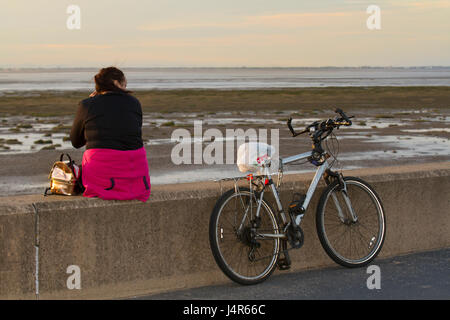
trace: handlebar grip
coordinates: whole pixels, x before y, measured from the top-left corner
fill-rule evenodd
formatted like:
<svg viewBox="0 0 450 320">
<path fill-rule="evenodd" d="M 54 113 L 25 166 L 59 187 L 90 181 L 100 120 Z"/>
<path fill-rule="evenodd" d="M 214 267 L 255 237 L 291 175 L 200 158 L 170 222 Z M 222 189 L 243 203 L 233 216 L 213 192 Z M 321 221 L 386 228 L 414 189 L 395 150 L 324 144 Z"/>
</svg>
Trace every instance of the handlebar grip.
<svg viewBox="0 0 450 320">
<path fill-rule="evenodd" d="M 338 108 L 334 111 L 337 113 L 346 121 L 349 123 L 350 126 L 352 123 L 348 116 L 346 115 L 342 109 Z"/>
<path fill-rule="evenodd" d="M 297 135 L 296 134 L 291 124 L 292 120 L 292 118 L 289 118 L 287 122 L 287 125 L 289 129 L 293 136 Z"/>
</svg>

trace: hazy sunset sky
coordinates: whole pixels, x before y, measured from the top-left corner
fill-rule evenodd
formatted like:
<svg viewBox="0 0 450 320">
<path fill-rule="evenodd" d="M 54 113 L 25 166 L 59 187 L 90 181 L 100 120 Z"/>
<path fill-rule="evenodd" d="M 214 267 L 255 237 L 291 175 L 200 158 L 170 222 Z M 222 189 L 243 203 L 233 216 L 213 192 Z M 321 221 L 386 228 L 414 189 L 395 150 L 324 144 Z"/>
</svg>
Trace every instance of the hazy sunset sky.
<svg viewBox="0 0 450 320">
<path fill-rule="evenodd" d="M 418 66 L 441 65 L 450 66 L 450 0 L 411 1 L 407 0 L 347 1 L 330 0 L 312 1 L 288 0 L 163 0 L 147 1 L 129 0 L 125 1 L 105 0 L 13 0 L 0 0 L 0 67 L 44 67 L 48 66 L 75 67 L 96 67 L 100 65 L 115 65 L 121 67 L 185 66 L 212 67 L 228 67 L 363 66 Z M 369 30 L 365 24 L 369 14 L 365 12 L 369 5 L 378 5 L 381 10 L 381 30 Z M 69 30 L 65 24 L 70 15 L 66 12 L 68 5 L 78 5 L 81 10 L 81 30 Z"/>
</svg>

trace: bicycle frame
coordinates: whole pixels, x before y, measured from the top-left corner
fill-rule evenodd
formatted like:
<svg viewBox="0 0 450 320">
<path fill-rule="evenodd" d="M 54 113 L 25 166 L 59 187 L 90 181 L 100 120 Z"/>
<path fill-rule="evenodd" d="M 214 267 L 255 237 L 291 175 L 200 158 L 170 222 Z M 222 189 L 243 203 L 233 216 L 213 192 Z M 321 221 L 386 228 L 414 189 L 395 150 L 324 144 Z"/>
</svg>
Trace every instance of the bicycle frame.
<svg viewBox="0 0 450 320">
<path fill-rule="evenodd" d="M 308 206 L 321 178 L 330 166 L 327 159 L 318 167 L 307 191 L 305 199 L 302 206 L 302 212 L 306 212 Z M 272 177 L 268 167 L 264 167 L 264 171 L 263 175 L 270 181 L 270 187 L 276 201 L 278 212 L 282 218 L 283 226 L 288 224 L 279 195 L 278 191 L 275 185 L 272 181 Z M 279 175 L 283 173 L 283 166 L 290 163 L 309 158 L 312 154 L 312 151 L 303 153 L 280 159 Z M 344 200 L 353 222 L 357 222 L 357 217 L 354 211 L 349 198 L 347 195 L 346 190 L 345 182 L 342 181 L 343 184 L 342 193 Z M 346 221 L 344 213 L 338 200 L 336 195 L 333 192 L 332 197 L 337 208 L 339 216 L 343 222 Z M 258 234 L 256 238 L 258 239 L 269 238 L 284 238 L 287 236 L 284 234 Z M 264 193 L 265 192 L 264 188 L 261 192 L 257 201 L 258 204 L 255 217 L 259 217 L 260 210 Z M 291 223 L 295 223 L 294 227 L 299 226 L 304 215 L 304 213 L 296 216 L 294 221 L 291 218 Z M 247 216 L 247 212 L 246 212 L 241 222 L 239 229 L 241 229 Z M 252 192 L 251 182 L 250 184 L 250 191 Z M 278 182 L 280 184 L 280 176 Z"/>
<path fill-rule="evenodd" d="M 325 172 L 329 167 L 328 161 L 324 161 L 324 163 L 318 167 L 311 183 L 306 194 L 306 196 L 302 206 L 302 210 L 304 213 L 307 209 L 311 199 L 314 193 L 321 178 Z M 312 155 L 312 151 L 303 153 L 280 159 L 280 166 L 281 172 L 284 165 L 301 160 L 309 158 Z M 272 191 L 276 201 L 279 212 L 283 212 L 282 217 L 284 225 L 287 222 L 285 218 L 284 212 L 279 196 L 278 192 L 272 183 Z M 299 225 L 304 214 L 301 214 L 296 217 L 295 221 L 296 225 Z M 265 168 L 265 175 L 267 175 L 269 179 L 271 179 L 271 175 L 268 169 L 269 168 Z"/>
</svg>

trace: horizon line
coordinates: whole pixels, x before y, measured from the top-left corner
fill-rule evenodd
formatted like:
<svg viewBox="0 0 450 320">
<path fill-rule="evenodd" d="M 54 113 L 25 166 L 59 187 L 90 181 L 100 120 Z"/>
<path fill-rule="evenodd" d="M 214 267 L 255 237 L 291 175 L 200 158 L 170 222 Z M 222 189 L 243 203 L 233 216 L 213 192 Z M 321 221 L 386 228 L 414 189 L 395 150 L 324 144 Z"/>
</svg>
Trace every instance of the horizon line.
<svg viewBox="0 0 450 320">
<path fill-rule="evenodd" d="M 386 66 L 378 65 L 372 66 L 368 65 L 354 66 L 335 66 L 331 65 L 327 66 L 132 66 L 122 67 L 112 64 L 108 66 L 113 66 L 124 69 L 323 69 L 327 68 L 342 69 L 348 68 L 346 69 L 381 68 L 401 68 L 405 69 L 412 68 L 450 68 L 450 65 L 413 65 L 409 66 L 399 65 L 384 65 Z M 0 66 L 0 70 L 11 69 L 19 70 L 22 69 L 98 69 L 106 66 L 87 66 L 83 67 L 71 66 Z"/>
</svg>

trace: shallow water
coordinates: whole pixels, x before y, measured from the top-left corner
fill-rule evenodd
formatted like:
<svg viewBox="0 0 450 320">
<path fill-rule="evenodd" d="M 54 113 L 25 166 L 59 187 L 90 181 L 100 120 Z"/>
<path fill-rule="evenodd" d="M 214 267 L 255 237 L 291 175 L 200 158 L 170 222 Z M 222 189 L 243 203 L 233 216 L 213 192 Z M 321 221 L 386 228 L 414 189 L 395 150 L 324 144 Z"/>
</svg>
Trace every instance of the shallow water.
<svg viewBox="0 0 450 320">
<path fill-rule="evenodd" d="M 450 133 L 450 128 L 430 128 L 426 129 L 404 129 L 400 130 L 403 132 L 414 133 L 420 133 L 437 132 L 446 132 Z"/>
<path fill-rule="evenodd" d="M 56 150 L 72 149 L 71 141 L 63 141 L 63 137 L 68 137 L 70 129 L 66 129 L 61 132 L 50 132 L 60 125 L 71 126 L 71 119 L 67 117 L 49 120 L 37 118 L 14 116 L 16 117 L 5 118 L 0 124 L 0 139 L 5 139 L 0 144 L 0 154 L 35 152 L 51 144 L 35 144 L 36 140 L 51 140 Z M 372 130 L 396 127 L 400 128 L 399 137 L 409 140 L 397 147 L 416 150 L 418 144 L 425 152 L 428 148 L 427 143 L 436 143 L 428 138 L 423 138 L 423 134 L 435 132 L 450 132 L 448 126 L 450 118 L 441 115 L 437 116 L 428 114 L 418 120 L 433 122 L 432 128 L 407 128 L 410 126 L 416 124 L 418 119 L 405 117 L 401 119 L 378 119 L 373 117 L 359 118 L 348 129 L 335 132 L 343 139 L 363 139 L 369 142 L 389 143 L 398 139 L 394 137 L 377 135 L 372 137 Z M 223 131 L 227 125 L 241 128 L 245 131 L 254 126 L 258 126 L 262 124 L 284 126 L 285 120 L 280 113 L 276 115 L 280 118 L 269 117 L 265 118 L 253 116 L 250 112 L 243 118 L 234 117 L 229 113 L 221 113 L 210 117 L 202 123 L 202 127 L 212 127 L 217 126 Z M 180 128 L 189 129 L 194 127 L 194 121 L 199 121 L 198 114 L 171 114 L 171 119 L 175 119 L 176 127 L 172 127 L 173 131 Z M 180 137 L 170 137 L 164 138 L 152 138 L 145 141 L 146 145 L 176 144 L 180 142 Z M 144 117 L 143 126 L 151 126 L 162 127 L 169 119 L 158 119 L 153 113 Z M 321 119 L 314 117 L 293 120 L 294 129 L 298 131 L 303 130 L 306 125 Z M 184 143 L 203 142 L 210 142 L 211 139 L 192 137 L 183 141 Z M 215 141 L 228 141 L 236 138 L 229 137 L 224 134 L 221 138 L 216 136 Z M 20 128 L 20 132 L 13 131 L 19 124 L 32 125 L 32 128 Z M 5 140 L 16 139 L 21 143 L 15 144 L 6 144 Z M 419 111 L 406 112 L 418 114 L 425 112 Z M 428 139 L 426 143 L 422 143 L 423 139 Z M 2 149 L 1 145 L 10 147 Z M 357 135 L 351 134 L 357 130 Z M 376 136 L 379 141 L 374 141 Z"/>
<path fill-rule="evenodd" d="M 339 162 L 343 169 L 359 168 L 425 161 L 450 161 L 450 142 L 448 138 L 450 117 L 427 111 L 407 111 L 400 118 L 389 118 L 381 119 L 370 115 L 356 119 L 351 127 L 337 131 L 338 140 L 347 148 L 353 140 L 361 148 L 351 152 L 340 152 L 338 156 Z M 9 146 L 10 150 L 0 150 L 0 156 L 17 153 L 33 153 L 48 145 L 35 144 L 35 140 L 52 140 L 52 144 L 61 144 L 55 150 L 73 150 L 71 142 L 62 140 L 69 135 L 68 129 L 61 132 L 52 132 L 50 136 L 45 136 L 59 125 L 71 125 L 71 117 L 51 118 L 39 118 L 15 116 L 6 118 L 0 124 L 0 145 Z M 158 170 L 151 169 L 151 183 L 155 185 L 212 180 L 245 175 L 237 170 L 236 165 L 205 165 L 201 167 L 184 165 L 169 171 L 164 165 Z M 207 116 L 208 128 L 216 126 L 223 131 L 227 126 L 245 129 L 269 123 L 273 126 L 284 127 L 285 119 L 291 112 L 285 111 L 265 118 L 252 112 L 245 113 L 244 118 L 239 118 L 229 112 L 225 112 Z M 47 174 L 30 176 L 2 176 L 0 180 L 0 195 L 42 193 L 48 185 Z M 163 115 L 168 118 L 157 118 L 161 114 L 149 114 L 144 117 L 144 126 L 161 126 L 172 117 L 176 124 L 187 129 L 192 129 L 194 121 L 199 119 L 199 114 L 178 114 Z M 168 149 L 180 141 L 172 141 L 171 137 L 163 138 L 159 137 L 146 140 L 146 145 L 167 145 Z M 308 163 L 302 166 L 291 165 L 285 168 L 287 173 L 313 172 L 316 168 Z M 319 118 L 309 116 L 293 122 L 294 126 L 298 131 Z M 280 145 L 292 145 L 292 138 L 280 132 Z M 184 143 L 192 143 L 201 141 L 207 145 L 212 139 L 192 138 L 184 141 Z M 18 124 L 31 124 L 33 128 L 21 128 L 19 133 L 11 131 Z M 224 136 L 215 138 L 215 142 L 235 140 L 237 138 Z M 21 144 L 5 144 L 7 139 L 17 139 Z M 173 131 L 179 127 L 170 127 Z"/>
<path fill-rule="evenodd" d="M 283 88 L 343 86 L 450 86 L 450 68 L 442 67 L 417 67 L 415 68 L 124 68 L 131 90 L 150 89 L 171 89 L 204 88 L 224 89 L 243 88 Z M 53 69 L 0 69 L 0 92 L 5 91 L 56 90 L 90 90 L 94 88 L 93 77 L 98 71 L 97 69 Z"/>
</svg>

